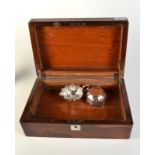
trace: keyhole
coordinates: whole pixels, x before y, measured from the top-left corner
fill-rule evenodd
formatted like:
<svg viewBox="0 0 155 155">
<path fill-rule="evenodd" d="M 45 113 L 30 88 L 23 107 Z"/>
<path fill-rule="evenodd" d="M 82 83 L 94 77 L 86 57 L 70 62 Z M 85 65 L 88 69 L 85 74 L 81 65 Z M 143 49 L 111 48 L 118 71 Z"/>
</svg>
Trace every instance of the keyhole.
<svg viewBox="0 0 155 155">
<path fill-rule="evenodd" d="M 81 130 L 81 126 L 79 125 L 71 125 L 71 130 L 74 131 L 80 131 Z"/>
</svg>

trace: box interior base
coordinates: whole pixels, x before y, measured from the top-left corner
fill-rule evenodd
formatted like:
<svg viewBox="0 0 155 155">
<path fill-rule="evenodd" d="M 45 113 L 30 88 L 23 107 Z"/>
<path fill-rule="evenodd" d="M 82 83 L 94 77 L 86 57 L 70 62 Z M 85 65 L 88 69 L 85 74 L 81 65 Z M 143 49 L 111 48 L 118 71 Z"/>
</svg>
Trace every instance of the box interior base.
<svg viewBox="0 0 155 155">
<path fill-rule="evenodd" d="M 46 84 L 42 81 L 40 81 L 33 97 L 33 99 L 30 104 L 29 108 L 33 117 L 34 118 L 41 119 L 45 119 L 57 121 L 62 121 L 77 120 L 84 121 L 82 120 L 96 121 L 107 120 L 118 121 L 125 120 L 123 101 L 121 95 L 119 86 L 112 87 L 108 87 L 104 88 L 107 94 L 107 97 L 105 102 L 102 106 L 98 107 L 92 106 L 87 103 L 85 98 L 84 97 L 80 100 L 72 102 L 71 101 L 67 101 L 61 96 L 59 96 L 59 93 L 63 85 L 51 85 Z"/>
</svg>

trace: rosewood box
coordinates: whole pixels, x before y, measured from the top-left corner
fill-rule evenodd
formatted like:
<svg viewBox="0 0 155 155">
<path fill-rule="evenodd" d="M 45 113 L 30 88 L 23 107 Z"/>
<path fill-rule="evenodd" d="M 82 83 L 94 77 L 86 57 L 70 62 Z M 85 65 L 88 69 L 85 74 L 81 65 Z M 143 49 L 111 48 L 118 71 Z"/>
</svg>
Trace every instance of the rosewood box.
<svg viewBox="0 0 155 155">
<path fill-rule="evenodd" d="M 92 138 L 129 138 L 133 123 L 124 80 L 124 71 L 128 29 L 128 20 L 125 18 L 90 18 L 86 19 L 32 19 L 29 23 L 29 27 L 37 75 L 35 83 L 20 120 L 21 125 L 24 131 L 25 135 L 30 136 L 53 137 Z M 84 98 L 73 102 L 66 101 L 63 97 L 59 95 L 60 90 L 67 84 L 88 85 L 99 85 L 105 90 L 107 95 L 105 103 L 99 107 L 89 105 Z"/>
</svg>

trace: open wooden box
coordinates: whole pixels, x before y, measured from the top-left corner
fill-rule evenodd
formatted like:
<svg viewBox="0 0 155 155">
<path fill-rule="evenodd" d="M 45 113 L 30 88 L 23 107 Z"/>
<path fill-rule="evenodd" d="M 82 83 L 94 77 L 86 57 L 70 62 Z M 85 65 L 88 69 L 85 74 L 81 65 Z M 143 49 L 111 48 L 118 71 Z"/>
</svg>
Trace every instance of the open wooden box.
<svg viewBox="0 0 155 155">
<path fill-rule="evenodd" d="M 37 78 L 20 121 L 24 131 L 27 136 L 59 137 L 98 138 L 129 138 L 133 123 L 123 76 L 124 76 L 124 70 L 126 50 L 127 41 L 128 23 L 126 18 L 97 18 L 93 19 L 32 19 L 29 23 L 30 32 L 36 68 Z M 99 85 L 103 87 L 107 94 L 107 98 L 105 104 L 100 107 L 89 106 L 84 97 L 80 100 L 72 102 L 66 101 L 59 95 L 60 89 L 67 84 L 92 85 Z"/>
</svg>

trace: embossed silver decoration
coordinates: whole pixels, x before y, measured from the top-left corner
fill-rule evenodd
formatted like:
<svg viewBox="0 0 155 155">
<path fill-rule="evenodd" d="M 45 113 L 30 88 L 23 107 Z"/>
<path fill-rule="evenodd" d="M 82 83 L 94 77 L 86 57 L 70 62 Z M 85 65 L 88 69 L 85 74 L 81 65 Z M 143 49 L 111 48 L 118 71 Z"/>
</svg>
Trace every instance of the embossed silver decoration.
<svg viewBox="0 0 155 155">
<path fill-rule="evenodd" d="M 65 97 L 63 98 L 70 101 L 74 101 L 80 99 L 83 95 L 83 87 L 81 87 L 78 85 L 70 84 L 72 85 L 67 85 L 63 88 L 62 88 L 60 93 L 59 94 L 59 95 Z"/>
<path fill-rule="evenodd" d="M 101 87 L 90 87 L 92 88 L 88 88 L 86 96 L 87 100 L 87 102 L 91 105 L 96 105 L 96 106 L 100 105 L 104 103 L 106 97 L 106 93 L 104 91 Z"/>
</svg>

